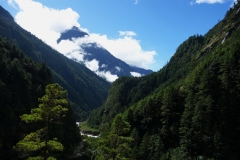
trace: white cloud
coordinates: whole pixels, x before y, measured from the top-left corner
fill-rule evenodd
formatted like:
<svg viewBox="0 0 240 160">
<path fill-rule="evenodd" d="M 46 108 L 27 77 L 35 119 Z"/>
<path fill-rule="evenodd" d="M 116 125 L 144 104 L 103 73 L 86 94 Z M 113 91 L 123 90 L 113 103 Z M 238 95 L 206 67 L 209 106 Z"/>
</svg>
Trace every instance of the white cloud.
<svg viewBox="0 0 240 160">
<path fill-rule="evenodd" d="M 226 2 L 227 0 L 192 0 L 191 2 L 190 0 L 190 5 L 199 4 L 205 3 L 212 4 L 218 3 L 222 3 L 222 4 Z M 235 1 L 236 4 L 237 2 L 237 0 L 232 0 L 232 4 L 229 6 L 232 7 Z M 229 1 L 231 0 L 228 0 Z"/>
<path fill-rule="evenodd" d="M 84 56 L 83 54 L 79 54 L 79 52 L 77 49 L 76 51 L 72 51 L 72 52 L 66 54 L 65 56 L 69 58 L 70 59 L 72 59 L 77 62 L 83 62 L 83 57 L 84 59 L 83 55 Z"/>
<path fill-rule="evenodd" d="M 138 0 L 135 0 L 134 4 L 138 4 Z"/>
<path fill-rule="evenodd" d="M 54 48 L 56 48 L 56 39 L 60 38 L 60 33 L 74 26 L 80 27 L 80 25 L 77 21 L 79 17 L 78 13 L 69 8 L 62 10 L 53 9 L 42 5 L 41 3 L 30 0 L 11 0 L 11 4 L 17 6 L 18 6 L 19 10 L 15 17 L 16 22 L 22 27 L 38 37 Z"/>
<path fill-rule="evenodd" d="M 154 56 L 157 54 L 156 51 L 147 51 L 143 50 L 140 44 L 140 41 L 132 37 L 136 35 L 134 32 L 126 31 L 128 32 L 119 31 L 120 37 L 115 39 L 110 38 L 106 35 L 102 35 L 93 33 L 88 36 L 89 37 L 82 38 L 82 43 L 98 42 L 96 43 L 98 43 L 105 48 L 116 57 L 131 65 L 140 67 L 148 69 L 148 65 L 154 63 Z"/>
<path fill-rule="evenodd" d="M 118 77 L 117 75 L 113 75 L 109 72 L 111 71 L 102 72 L 104 71 L 97 71 L 96 74 L 104 78 L 108 81 L 111 82 L 115 81 Z"/>
<path fill-rule="evenodd" d="M 120 72 L 121 70 L 121 68 L 117 66 L 114 68 Z"/>
<path fill-rule="evenodd" d="M 142 75 L 140 73 L 134 72 L 130 72 L 132 76 L 137 77 L 141 77 Z"/>
<path fill-rule="evenodd" d="M 91 70 L 95 72 L 98 71 L 99 67 L 99 62 L 95 59 L 91 60 L 93 61 L 86 61 L 85 63 L 86 67 L 87 67 Z"/>
<path fill-rule="evenodd" d="M 108 81 L 111 82 L 115 81 L 118 77 L 117 75 L 114 75 L 109 72 L 111 71 L 99 71 L 99 62 L 95 59 L 91 60 L 93 61 L 85 61 L 84 63 L 86 66 L 87 67 L 94 72 L 99 76 L 104 78 Z"/>
<path fill-rule="evenodd" d="M 135 32 L 131 31 L 119 31 L 119 35 L 122 36 L 132 37 L 137 35 Z"/>
<path fill-rule="evenodd" d="M 139 40 L 134 37 L 138 35 L 132 31 L 119 31 L 119 38 L 110 38 L 106 35 L 102 35 L 94 33 L 90 33 L 86 28 L 81 28 L 78 20 L 81 16 L 70 8 L 60 10 L 51 8 L 45 6 L 40 3 L 33 0 L 8 0 L 9 5 L 13 6 L 19 10 L 15 17 L 16 22 L 22 27 L 30 32 L 58 51 L 66 56 L 79 62 L 83 62 L 84 55 L 90 53 L 85 53 L 81 47 L 84 46 L 89 45 L 89 43 L 97 42 L 98 47 L 103 47 L 112 53 L 116 57 L 122 60 L 131 65 L 141 67 L 147 69 L 149 64 L 154 63 L 154 57 L 157 53 L 154 51 L 146 51 L 142 49 L 141 45 Z M 72 41 L 68 40 L 62 40 L 59 44 L 57 41 L 63 31 L 68 30 L 74 26 L 78 27 L 81 30 L 86 32 L 90 35 L 83 38 L 73 39 Z M 98 73 L 98 64 L 94 61 L 90 61 L 92 62 L 86 63 L 88 68 Z M 101 73 L 99 71 L 99 75 L 107 74 L 104 76 L 111 80 L 115 79 L 118 76 L 114 75 L 109 75 L 111 74 L 107 72 Z"/>
<path fill-rule="evenodd" d="M 205 3 L 211 4 L 220 3 L 222 4 L 226 2 L 227 0 L 192 0 L 190 3 L 190 5 L 198 4 Z M 230 6 L 231 7 L 235 4 L 233 3 L 237 3 L 237 0 L 232 0 L 232 2 Z M 231 0 L 228 0 L 229 1 Z"/>
<path fill-rule="evenodd" d="M 106 64 L 102 64 L 101 68 L 104 68 L 108 66 Z"/>
<path fill-rule="evenodd" d="M 207 3 L 211 4 L 218 3 L 224 3 L 224 0 L 196 0 L 196 3 L 200 4 L 201 3 Z M 192 3 L 192 2 L 191 1 L 191 3 Z"/>
<path fill-rule="evenodd" d="M 60 52 L 65 55 L 68 54 L 69 54 L 74 51 L 81 51 L 81 49 L 79 45 L 76 44 L 78 43 L 73 43 L 72 41 L 68 40 L 63 40 L 59 42 L 61 43 L 57 44 L 55 41 L 51 46 L 53 47 Z"/>
</svg>

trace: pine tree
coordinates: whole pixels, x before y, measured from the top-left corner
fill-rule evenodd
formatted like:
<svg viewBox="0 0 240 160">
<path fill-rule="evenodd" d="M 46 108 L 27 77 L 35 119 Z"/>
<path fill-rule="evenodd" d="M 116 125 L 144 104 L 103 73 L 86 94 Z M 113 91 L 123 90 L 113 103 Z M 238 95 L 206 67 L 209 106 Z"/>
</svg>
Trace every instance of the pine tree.
<svg viewBox="0 0 240 160">
<path fill-rule="evenodd" d="M 172 116 L 173 111 L 173 107 L 176 105 L 174 101 L 174 96 L 173 89 L 171 87 L 167 87 L 165 91 L 164 92 L 162 103 L 161 112 L 162 117 L 161 121 L 163 125 L 162 126 L 161 133 L 163 136 L 167 136 L 169 134 L 170 130 L 170 120 Z"/>
<path fill-rule="evenodd" d="M 109 159 L 129 159 L 131 151 L 130 146 L 132 139 L 131 137 L 127 137 L 126 134 L 130 131 L 130 127 L 129 123 L 124 120 L 122 114 L 118 114 L 114 119 L 114 120 L 111 126 L 110 131 L 106 136 L 107 137 L 102 137 L 99 141 L 100 153 L 101 151 L 100 156 L 97 157 L 97 159 L 102 159 L 100 158 Z"/>
<path fill-rule="evenodd" d="M 56 84 L 51 84 L 46 87 L 46 94 L 42 98 L 38 98 L 40 103 L 38 108 L 31 109 L 31 114 L 25 114 L 20 117 L 22 121 L 25 121 L 26 123 L 39 122 L 44 122 L 44 127 L 39 129 L 36 131 L 26 135 L 23 140 L 20 140 L 13 148 L 18 151 L 21 157 L 28 157 L 30 154 L 35 153 L 36 157 L 29 157 L 28 159 L 55 159 L 53 156 L 50 156 L 50 151 L 62 151 L 64 148 L 61 143 L 57 141 L 57 138 L 50 139 L 50 128 L 52 123 L 60 123 L 60 119 L 64 116 L 68 109 L 63 107 L 68 104 L 66 97 L 66 92 L 60 85 Z"/>
</svg>

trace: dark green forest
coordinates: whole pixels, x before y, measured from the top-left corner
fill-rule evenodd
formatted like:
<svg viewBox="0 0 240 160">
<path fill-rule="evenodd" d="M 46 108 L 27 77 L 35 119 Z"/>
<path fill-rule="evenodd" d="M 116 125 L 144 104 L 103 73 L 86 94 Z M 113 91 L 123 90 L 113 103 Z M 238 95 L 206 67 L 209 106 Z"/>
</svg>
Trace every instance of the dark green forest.
<svg viewBox="0 0 240 160">
<path fill-rule="evenodd" d="M 13 150 L 13 146 L 27 134 L 35 130 L 39 126 L 44 125 L 41 122 L 28 125 L 20 120 L 20 116 L 24 114 L 29 113 L 32 108 L 36 108 L 38 105 L 38 99 L 45 94 L 45 89 L 46 85 L 53 83 L 52 79 L 52 75 L 50 70 L 45 63 L 37 63 L 32 60 L 28 57 L 19 49 L 8 40 L 0 37 L 0 66 L 1 70 L 0 79 L 0 145 L 0 159 L 18 159 L 18 153 Z M 72 152 L 73 149 L 81 139 L 79 134 L 79 130 L 76 126 L 76 122 L 73 111 L 70 105 L 67 106 L 68 111 L 63 119 L 61 124 L 53 124 L 49 133 L 49 137 L 57 137 L 59 141 L 63 144 L 66 149 L 61 153 L 61 157 L 65 157 Z"/>
<path fill-rule="evenodd" d="M 74 110 L 75 116 L 79 121 L 85 120 L 91 110 L 96 108 L 102 105 L 107 96 L 110 84 L 105 79 L 101 78 L 84 66 L 79 63 L 69 59 L 55 50 L 33 35 L 29 32 L 23 29 L 16 23 L 11 15 L 5 9 L 0 6 L 0 35 L 4 38 L 8 38 L 10 42 L 17 46 L 19 48 L 29 57 L 33 60 L 40 63 L 44 62 L 50 69 L 52 73 L 53 77 L 53 82 L 58 83 L 62 86 L 68 91 L 68 97 Z"/>
<path fill-rule="evenodd" d="M 240 107 L 239 103 L 240 95 L 240 14 L 238 11 L 240 7 L 240 2 L 228 10 L 224 18 L 204 35 L 195 35 L 190 37 L 177 48 L 176 52 L 165 66 L 157 72 L 140 78 L 122 77 L 115 81 L 111 86 L 107 100 L 101 107 L 93 110 L 88 119 L 88 125 L 101 130 L 101 134 L 96 147 L 92 147 L 94 142 L 89 141 L 89 146 L 97 159 L 133 159 L 152 160 L 159 159 L 163 160 L 210 159 L 222 160 L 229 159 L 236 160 L 240 158 L 240 152 L 238 151 L 240 147 Z M 117 134 L 112 131 L 116 125 L 115 121 L 120 117 L 126 128 L 124 132 Z"/>
</svg>

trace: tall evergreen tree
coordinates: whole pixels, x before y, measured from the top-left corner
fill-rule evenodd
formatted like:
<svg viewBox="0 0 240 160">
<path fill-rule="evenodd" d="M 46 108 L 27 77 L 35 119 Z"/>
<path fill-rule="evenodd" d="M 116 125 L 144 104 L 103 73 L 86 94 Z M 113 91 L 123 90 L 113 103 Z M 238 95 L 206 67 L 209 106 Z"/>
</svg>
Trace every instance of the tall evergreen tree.
<svg viewBox="0 0 240 160">
<path fill-rule="evenodd" d="M 101 159 L 113 159 L 111 160 L 119 159 L 117 160 L 126 159 L 130 159 L 130 154 L 131 152 L 130 145 L 132 141 L 132 138 L 125 135 L 130 131 L 130 127 L 129 123 L 124 120 L 122 114 L 118 114 L 114 119 L 114 120 L 111 126 L 110 131 L 106 136 L 107 137 L 102 137 L 99 141 L 100 149 L 100 153 L 98 157 L 96 158 Z"/>
<path fill-rule="evenodd" d="M 66 99 L 66 92 L 60 85 L 56 84 L 51 84 L 46 87 L 46 93 L 42 98 L 38 98 L 40 103 L 38 108 L 31 109 L 31 113 L 29 114 L 25 114 L 21 116 L 21 120 L 27 122 L 25 123 L 38 122 L 44 121 L 44 126 L 36 131 L 29 134 L 25 136 L 23 140 L 19 141 L 14 148 L 16 150 L 20 153 L 21 156 L 30 156 L 28 155 L 34 152 L 37 152 L 36 157 L 30 157 L 29 159 L 35 158 L 38 159 L 54 159 L 54 157 L 50 156 L 50 151 L 61 151 L 65 148 L 63 146 L 59 141 L 58 143 L 57 138 L 52 138 L 54 139 L 50 140 L 50 135 L 49 130 L 50 132 L 51 123 L 60 123 L 60 119 L 64 116 L 68 109 L 64 107 L 68 104 L 68 103 Z"/>
</svg>

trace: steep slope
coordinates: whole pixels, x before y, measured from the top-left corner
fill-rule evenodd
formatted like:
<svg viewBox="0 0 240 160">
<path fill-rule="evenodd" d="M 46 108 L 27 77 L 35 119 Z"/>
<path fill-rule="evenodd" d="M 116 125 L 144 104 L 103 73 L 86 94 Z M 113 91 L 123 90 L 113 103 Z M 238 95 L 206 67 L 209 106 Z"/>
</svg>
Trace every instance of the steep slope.
<svg viewBox="0 0 240 160">
<path fill-rule="evenodd" d="M 208 33 L 203 36 L 196 35 L 191 37 L 180 45 L 174 55 L 166 65 L 159 72 L 140 78 L 120 78 L 112 85 L 107 99 L 104 105 L 98 109 L 93 111 L 89 118 L 88 123 L 95 127 L 102 127 L 106 131 L 107 124 L 112 121 L 116 114 L 120 113 L 124 113 L 125 120 L 130 124 L 131 131 L 123 136 L 132 138 L 131 149 L 131 158 L 136 159 L 239 159 L 240 155 L 238 149 L 240 146 L 240 112 L 239 108 L 240 88 L 240 60 L 240 2 L 228 11 L 224 19 L 212 28 Z M 103 135 L 102 139 L 108 138 Z"/>
<path fill-rule="evenodd" d="M 58 83 L 62 86 L 68 91 L 68 95 L 73 107 L 76 114 L 79 120 L 86 118 L 88 112 L 95 108 L 99 107 L 103 103 L 106 98 L 108 90 L 110 84 L 103 79 L 99 77 L 94 73 L 84 66 L 65 57 L 28 32 L 23 29 L 13 21 L 13 19 L 7 11 L 0 7 L 0 35 L 9 39 L 13 43 L 26 53 L 27 56 L 38 62 L 45 62 L 50 68 L 52 72 L 54 81 Z"/>
<path fill-rule="evenodd" d="M 52 83 L 52 78 L 50 69 L 43 63 L 37 63 L 33 61 L 15 46 L 13 45 L 7 40 L 0 37 L 0 105 L 0 159 L 15 159 L 19 158 L 17 154 L 13 149 L 13 147 L 25 134 L 34 129 L 36 124 L 33 126 L 29 126 L 22 122 L 21 123 L 20 117 L 22 114 L 29 113 L 32 108 L 36 108 L 38 105 L 38 98 L 44 96 L 45 85 Z M 63 125 L 59 127 L 53 134 L 53 136 L 57 137 L 64 145 L 68 149 L 64 150 L 69 152 L 69 149 L 74 146 L 80 139 L 73 112 L 70 106 L 68 106 L 69 111 L 63 121 Z M 41 125 L 40 123 L 37 125 Z M 71 138 L 64 138 L 69 137 Z"/>
<path fill-rule="evenodd" d="M 99 67 L 97 71 L 96 72 L 98 75 L 103 76 L 103 74 L 98 74 L 99 72 L 104 73 L 108 72 L 119 77 L 124 76 L 132 76 L 135 74 L 134 73 L 139 75 L 140 76 L 146 75 L 153 72 L 151 70 L 147 70 L 142 68 L 134 67 L 133 67 L 129 65 L 123 61 L 115 57 L 107 50 L 95 42 L 83 42 L 85 43 L 81 44 L 81 48 L 82 48 L 84 53 L 80 53 L 83 51 L 79 51 L 79 54 L 81 54 L 84 56 L 82 64 L 83 63 L 90 62 L 94 60 L 98 62 Z M 60 38 L 56 41 L 59 43 L 63 40 L 71 40 L 71 41 L 76 38 L 82 38 L 85 36 L 89 36 L 88 34 L 82 31 L 76 27 L 73 27 L 73 28 L 62 33 Z"/>
</svg>

